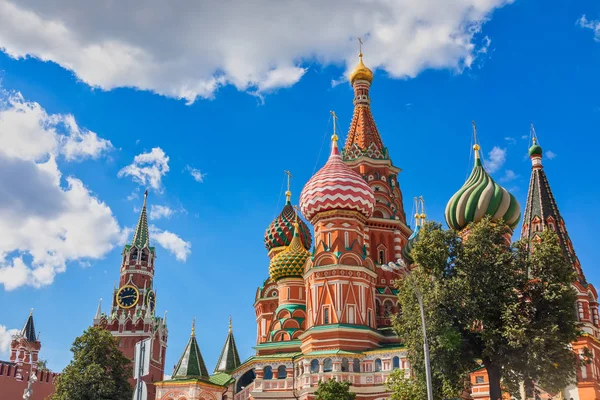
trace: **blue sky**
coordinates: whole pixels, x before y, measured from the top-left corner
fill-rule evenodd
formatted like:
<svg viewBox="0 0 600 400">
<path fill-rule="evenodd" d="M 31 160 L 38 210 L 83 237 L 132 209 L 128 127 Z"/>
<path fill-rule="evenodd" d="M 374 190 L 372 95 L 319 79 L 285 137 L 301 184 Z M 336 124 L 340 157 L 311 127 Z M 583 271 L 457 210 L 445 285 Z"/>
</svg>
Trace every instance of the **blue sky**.
<svg viewBox="0 0 600 400">
<path fill-rule="evenodd" d="M 310 1 L 303 7 L 281 1 L 281 25 L 258 6 L 248 13 L 200 9 L 183 3 L 166 14 L 159 2 L 150 2 L 131 24 L 122 22 L 130 11 L 100 2 L 76 2 L 69 13 L 60 12 L 71 1 L 25 1 L 0 3 L 0 114 L 1 162 L 5 174 L 0 205 L 0 359 L 7 359 L 8 331 L 21 327 L 32 307 L 43 346 L 41 355 L 53 370 L 60 370 L 69 362 L 71 341 L 91 323 L 99 298 L 109 299 L 118 274 L 123 240 L 130 240 L 146 186 L 150 188 L 149 205 L 165 207 L 161 218 L 152 219 L 158 254 L 155 282 L 158 312 L 168 310 L 169 342 L 165 372 L 169 375 L 189 337 L 191 321 L 196 316 L 199 343 L 208 367 L 213 368 L 226 336 L 229 315 L 233 316 L 237 344 L 243 359 L 252 355 L 256 329 L 253 305 L 255 290 L 268 275 L 268 260 L 262 237 L 267 226 L 283 206 L 283 169 L 293 171 L 292 199 L 296 203 L 303 185 L 326 159 L 331 128 L 329 110 L 337 111 L 344 139 L 353 110 L 351 87 L 341 77 L 356 63 L 356 35 L 365 36 L 365 64 L 377 69 L 371 93 L 373 111 L 378 128 L 395 164 L 403 169 L 400 178 L 406 212 L 411 214 L 412 196 L 424 196 L 429 218 L 442 222 L 445 204 L 470 173 L 471 119 L 476 120 L 482 148 L 494 177 L 516 195 L 524 208 L 531 164 L 526 155 L 530 122 L 534 123 L 546 156 L 543 163 L 588 281 L 600 286 L 595 254 L 600 216 L 594 151 L 600 144 L 597 133 L 600 122 L 600 3 L 591 0 L 579 2 L 490 0 L 449 5 L 441 1 L 408 2 L 384 15 L 378 1 L 361 12 L 364 2 L 324 7 Z M 177 18 L 177 14 L 198 18 L 212 12 L 202 25 Z M 90 14 L 111 24 L 89 23 Z M 153 162 L 143 170 L 143 160 Z"/>
</svg>

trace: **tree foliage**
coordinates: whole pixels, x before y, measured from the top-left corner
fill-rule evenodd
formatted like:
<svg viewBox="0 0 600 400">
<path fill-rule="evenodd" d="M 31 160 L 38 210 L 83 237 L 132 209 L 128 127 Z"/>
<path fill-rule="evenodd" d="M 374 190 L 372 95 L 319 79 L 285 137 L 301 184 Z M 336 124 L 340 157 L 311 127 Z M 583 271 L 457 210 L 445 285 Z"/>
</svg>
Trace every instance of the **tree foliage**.
<svg viewBox="0 0 600 400">
<path fill-rule="evenodd" d="M 349 382 L 340 382 L 334 379 L 330 379 L 326 381 L 319 381 L 319 385 L 317 390 L 315 392 L 316 400 L 353 400 L 356 398 L 356 394 L 350 391 L 350 386 L 351 386 Z"/>
<path fill-rule="evenodd" d="M 490 395 L 492 399 L 501 398 L 501 383 L 514 397 L 519 395 L 518 387 L 523 381 L 540 385 L 550 392 L 563 388 L 574 380 L 577 358 L 568 345 L 578 337 L 580 330 L 575 311 L 576 294 L 571 285 L 575 277 L 572 267 L 563 256 L 556 234 L 552 231 L 543 232 L 541 243 L 535 243 L 535 251 L 531 252 L 527 243 L 521 241 L 511 245 L 507 239 L 508 229 L 501 223 L 492 223 L 489 217 L 480 222 L 470 225 L 467 238 L 463 240 L 452 230 L 443 230 L 439 224 L 430 223 L 424 226 L 411 254 L 415 262 L 413 273 L 399 284 L 399 300 L 403 314 L 394 322 L 394 327 L 408 348 L 408 357 L 413 369 L 416 389 L 424 386 L 423 342 L 419 310 L 414 289 L 420 289 L 425 309 L 435 398 L 458 397 L 465 388 L 469 372 L 481 364 L 485 365 L 490 381 Z M 402 400 L 410 397 L 396 397 Z"/>
<path fill-rule="evenodd" d="M 49 371 L 48 367 L 47 366 L 47 360 L 41 359 L 39 359 L 36 364 L 38 370 L 41 371 Z"/>
<path fill-rule="evenodd" d="M 55 394 L 50 399 L 55 400 L 130 400 L 133 395 L 133 390 L 127 379 L 131 376 L 131 361 L 122 354 L 117 345 L 117 339 L 109 332 L 99 327 L 89 327 L 80 337 L 76 338 L 71 348 L 74 355 L 72 360 L 57 379 Z"/>
</svg>

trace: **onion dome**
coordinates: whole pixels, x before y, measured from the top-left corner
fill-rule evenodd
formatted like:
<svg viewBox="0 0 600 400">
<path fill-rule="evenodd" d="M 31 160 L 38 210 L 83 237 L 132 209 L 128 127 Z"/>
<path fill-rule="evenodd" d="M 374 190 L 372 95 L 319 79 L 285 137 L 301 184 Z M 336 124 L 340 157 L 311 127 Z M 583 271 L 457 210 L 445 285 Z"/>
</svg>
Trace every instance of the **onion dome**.
<svg viewBox="0 0 600 400">
<path fill-rule="evenodd" d="M 290 201 L 291 192 L 286 192 L 287 200 L 285 206 L 281 212 L 271 223 L 267 229 L 264 236 L 264 242 L 268 251 L 278 247 L 288 246 L 291 243 L 293 235 L 293 225 L 297 215 Z M 310 229 L 304 221 L 299 220 L 299 235 L 302 243 L 305 249 L 310 249 L 312 243 L 312 239 Z"/>
<path fill-rule="evenodd" d="M 310 254 L 303 245 L 299 236 L 299 223 L 295 220 L 293 237 L 289 246 L 284 250 L 276 255 L 270 262 L 269 271 L 271 279 L 275 281 L 283 278 L 296 277 L 301 277 L 304 273 L 304 266 Z"/>
<path fill-rule="evenodd" d="M 332 135 L 332 148 L 330 156 L 326 163 L 308 182 L 304 187 L 300 197 L 300 205 L 303 215 L 310 221 L 316 215 L 320 213 L 335 210 L 358 211 L 368 219 L 374 212 L 375 200 L 373 191 L 362 177 L 343 162 L 337 146 L 337 134 Z"/>
<path fill-rule="evenodd" d="M 363 64 L 362 57 L 363 57 L 362 52 L 359 55 L 359 62 L 352 72 L 350 73 L 349 78 L 351 85 L 357 80 L 364 80 L 370 83 L 372 82 L 374 75 L 372 71 L 367 67 Z"/>
<path fill-rule="evenodd" d="M 502 219 L 513 231 L 520 219 L 520 206 L 515 197 L 500 185 L 496 183 L 483 167 L 479 154 L 479 144 L 474 144 L 475 164 L 470 176 L 460 190 L 454 194 L 446 206 L 445 217 L 449 227 L 459 231 L 467 227 L 468 223 L 479 222 L 487 214 L 495 221 Z"/>
<path fill-rule="evenodd" d="M 541 145 L 540 147 L 538 143 L 537 144 L 537 140 L 534 136 L 533 141 L 533 145 L 530 147 L 528 152 L 530 157 L 537 155 L 542 156 L 543 152 L 542 151 Z"/>
</svg>

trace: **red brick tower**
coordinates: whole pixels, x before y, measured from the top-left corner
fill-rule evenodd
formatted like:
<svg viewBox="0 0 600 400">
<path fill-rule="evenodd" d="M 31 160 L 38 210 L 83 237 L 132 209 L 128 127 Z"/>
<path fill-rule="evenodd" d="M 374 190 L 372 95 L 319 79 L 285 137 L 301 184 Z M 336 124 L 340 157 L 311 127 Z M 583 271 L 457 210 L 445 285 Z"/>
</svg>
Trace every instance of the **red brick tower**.
<svg viewBox="0 0 600 400">
<path fill-rule="evenodd" d="M 367 253 L 376 264 L 377 279 L 376 286 L 376 323 L 378 328 L 388 331 L 391 324 L 391 316 L 397 312 L 397 301 L 392 281 L 396 278 L 393 273 L 382 270 L 379 266 L 401 258 L 402 249 L 412 231 L 406 224 L 406 217 L 403 205 L 403 198 L 398 178 L 401 169 L 393 165 L 387 149 L 384 145 L 371 112 L 371 100 L 369 92 L 373 79 L 373 72 L 363 64 L 361 51 L 358 64 L 349 78 L 354 90 L 354 114 L 342 155 L 343 162 L 362 176 L 374 193 L 375 199 L 375 208 L 373 214 L 366 222 L 364 232 L 364 243 L 367 249 Z"/>
<path fill-rule="evenodd" d="M 529 150 L 529 155 L 532 162 L 532 171 L 521 236 L 533 243 L 541 241 L 540 234 L 545 229 L 554 230 L 557 234 L 565 257 L 577 274 L 577 280 L 572 284 L 578 295 L 576 306 L 579 320 L 582 324 L 582 334 L 578 341 L 572 344 L 573 350 L 581 355 L 586 347 L 593 353 L 592 363 L 581 367 L 577 372 L 577 384 L 565 389 L 563 394 L 566 399 L 570 398 L 583 400 L 600 398 L 600 324 L 598 312 L 598 295 L 593 285 L 587 282 L 580 263 L 568 234 L 564 220 L 561 215 L 542 165 L 543 151 L 537 142 L 537 138 L 532 125 L 533 143 Z"/>
<path fill-rule="evenodd" d="M 150 367 L 150 374 L 143 378 L 147 385 L 149 400 L 155 399 L 155 386 L 151 383 L 163 380 L 168 331 L 166 325 L 166 314 L 164 319 L 155 315 L 156 301 L 156 294 L 153 288 L 154 269 L 156 256 L 154 247 L 150 246 L 146 204 L 147 195 L 146 191 L 140 217 L 131 244 L 127 244 L 124 248 L 118 288 L 114 288 L 110 312 L 103 314 L 100 303 L 94 319 L 94 326 L 101 326 L 108 330 L 119 339 L 119 345 L 124 355 L 134 361 L 136 343 L 151 338 Z M 132 375 L 131 384 L 135 384 Z"/>
</svg>

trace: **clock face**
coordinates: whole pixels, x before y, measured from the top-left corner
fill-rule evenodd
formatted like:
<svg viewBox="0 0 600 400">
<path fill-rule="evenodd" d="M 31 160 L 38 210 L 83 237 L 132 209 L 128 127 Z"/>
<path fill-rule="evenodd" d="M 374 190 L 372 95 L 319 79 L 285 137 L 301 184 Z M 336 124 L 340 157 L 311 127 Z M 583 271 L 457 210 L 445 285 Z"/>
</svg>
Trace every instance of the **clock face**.
<svg viewBox="0 0 600 400">
<path fill-rule="evenodd" d="M 132 286 L 128 285 L 121 288 L 117 294 L 117 301 L 119 306 L 126 309 L 134 307 L 137 303 L 139 298 L 139 293 L 137 289 Z"/>
<path fill-rule="evenodd" d="M 146 300 L 146 306 L 149 307 L 150 311 L 153 312 L 154 312 L 156 301 L 156 296 L 154 292 L 155 291 L 150 290 L 147 295 Z"/>
</svg>

